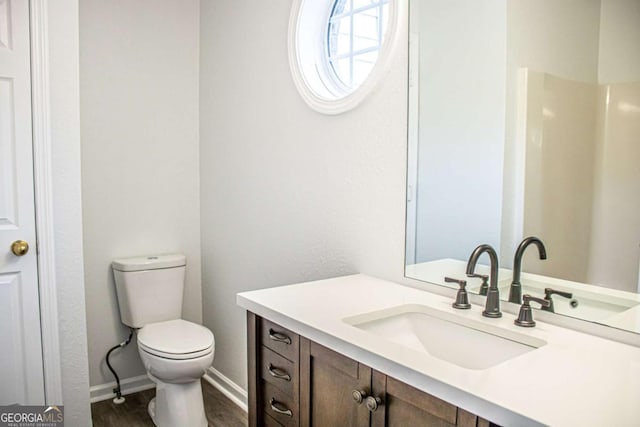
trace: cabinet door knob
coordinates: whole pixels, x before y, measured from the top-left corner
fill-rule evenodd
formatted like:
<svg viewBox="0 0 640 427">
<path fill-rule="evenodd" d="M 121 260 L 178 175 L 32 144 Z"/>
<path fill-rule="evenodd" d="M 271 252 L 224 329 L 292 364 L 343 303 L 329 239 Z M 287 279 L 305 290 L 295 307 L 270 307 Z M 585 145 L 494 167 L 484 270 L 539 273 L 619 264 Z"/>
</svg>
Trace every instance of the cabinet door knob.
<svg viewBox="0 0 640 427">
<path fill-rule="evenodd" d="M 366 403 L 367 409 L 371 412 L 375 412 L 382 403 L 382 399 L 379 397 L 377 397 L 370 396 L 366 398 Z"/>
<path fill-rule="evenodd" d="M 358 404 L 362 404 L 367 396 L 367 392 L 363 390 L 353 390 L 352 393 L 352 397 L 354 401 Z"/>
</svg>

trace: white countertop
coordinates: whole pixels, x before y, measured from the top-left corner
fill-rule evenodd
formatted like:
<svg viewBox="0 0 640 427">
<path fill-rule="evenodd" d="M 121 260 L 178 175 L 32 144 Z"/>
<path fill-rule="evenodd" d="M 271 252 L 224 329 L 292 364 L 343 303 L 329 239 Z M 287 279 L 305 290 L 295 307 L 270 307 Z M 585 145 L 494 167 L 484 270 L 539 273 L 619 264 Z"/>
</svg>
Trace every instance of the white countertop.
<svg viewBox="0 0 640 427">
<path fill-rule="evenodd" d="M 453 310 L 450 298 L 363 275 L 354 275 L 325 280 L 242 293 L 237 295 L 237 302 L 242 307 L 351 358 L 503 426 L 614 426 L 619 427 L 640 425 L 640 348 L 615 342 L 541 322 L 534 328 L 521 328 L 513 324 L 514 316 L 505 312 L 499 320 L 481 317 L 482 306 L 475 306 L 470 310 Z M 378 337 L 344 322 L 344 318 L 406 304 L 418 304 L 463 316 L 470 316 L 475 320 L 541 339 L 547 342 L 545 346 L 484 370 L 466 369 Z"/>
</svg>

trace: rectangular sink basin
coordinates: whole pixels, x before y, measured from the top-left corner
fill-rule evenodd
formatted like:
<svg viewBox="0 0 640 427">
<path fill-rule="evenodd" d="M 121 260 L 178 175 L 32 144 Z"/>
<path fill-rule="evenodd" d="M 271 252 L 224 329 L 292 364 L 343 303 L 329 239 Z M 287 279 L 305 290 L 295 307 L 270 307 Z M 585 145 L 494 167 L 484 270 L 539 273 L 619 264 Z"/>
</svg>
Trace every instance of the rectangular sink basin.
<svg viewBox="0 0 640 427">
<path fill-rule="evenodd" d="M 467 369 L 478 370 L 486 369 L 534 350 L 547 344 L 543 340 L 513 331 L 486 324 L 482 322 L 420 305 L 409 304 L 342 319 L 347 323 L 357 328 L 375 335 L 381 338 Z"/>
</svg>

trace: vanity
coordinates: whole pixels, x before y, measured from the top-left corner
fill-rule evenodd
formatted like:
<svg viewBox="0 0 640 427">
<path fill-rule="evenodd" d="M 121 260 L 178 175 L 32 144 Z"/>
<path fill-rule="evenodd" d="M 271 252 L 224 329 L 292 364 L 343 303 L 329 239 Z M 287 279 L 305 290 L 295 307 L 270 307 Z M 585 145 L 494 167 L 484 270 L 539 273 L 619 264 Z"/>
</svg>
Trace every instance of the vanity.
<svg viewBox="0 0 640 427">
<path fill-rule="evenodd" d="M 237 303 L 247 310 L 249 377 L 249 410 L 251 426 L 335 425 L 390 426 L 426 425 L 443 426 L 630 426 L 639 424 L 640 408 L 636 398 L 640 385 L 640 348 L 631 346 L 538 321 L 536 328 L 521 328 L 514 325 L 515 314 L 504 313 L 502 318 L 492 319 L 481 316 L 482 306 L 474 304 L 470 310 L 453 310 L 451 298 L 363 275 L 354 275 L 243 293 L 237 295 Z"/>
</svg>

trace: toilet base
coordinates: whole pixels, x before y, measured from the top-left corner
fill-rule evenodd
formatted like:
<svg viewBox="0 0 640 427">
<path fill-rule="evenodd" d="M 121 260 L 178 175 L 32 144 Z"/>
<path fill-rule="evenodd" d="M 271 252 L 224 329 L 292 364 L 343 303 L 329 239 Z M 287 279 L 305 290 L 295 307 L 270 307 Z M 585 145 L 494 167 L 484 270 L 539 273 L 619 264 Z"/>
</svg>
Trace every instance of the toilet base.
<svg viewBox="0 0 640 427">
<path fill-rule="evenodd" d="M 186 427 L 207 427 L 208 423 L 206 417 L 203 404 L 203 398 L 201 384 L 199 380 L 194 382 L 178 384 L 163 383 L 156 378 L 152 378 L 156 384 L 156 397 L 149 402 L 148 411 L 154 423 L 158 427 L 173 427 L 177 426 Z"/>
<path fill-rule="evenodd" d="M 148 413 L 153 421 L 154 420 L 155 420 L 155 407 L 156 401 L 155 397 L 153 398 L 152 398 L 148 405 Z M 155 421 L 154 422 L 155 425 Z"/>
</svg>

